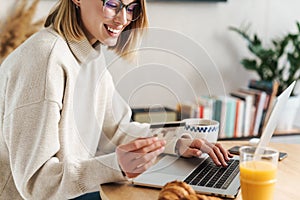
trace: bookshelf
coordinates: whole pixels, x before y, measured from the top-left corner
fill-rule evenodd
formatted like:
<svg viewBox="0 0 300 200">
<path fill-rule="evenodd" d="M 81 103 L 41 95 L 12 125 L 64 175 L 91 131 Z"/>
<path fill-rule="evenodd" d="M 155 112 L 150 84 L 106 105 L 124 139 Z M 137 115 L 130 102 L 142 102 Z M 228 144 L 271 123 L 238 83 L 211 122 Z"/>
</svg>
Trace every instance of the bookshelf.
<svg viewBox="0 0 300 200">
<path fill-rule="evenodd" d="M 271 82 L 251 80 L 247 88 L 240 88 L 235 91 L 230 92 L 228 95 L 222 96 L 200 96 L 197 101 L 188 105 L 186 104 L 178 105 L 178 109 L 182 116 L 189 118 L 207 118 L 219 121 L 220 123 L 220 128 L 219 139 L 249 139 L 255 137 L 260 137 L 272 110 L 275 101 L 277 97 L 279 83 L 275 82 Z M 300 134 L 300 128 L 294 128 L 291 130 L 276 130 L 274 135 L 291 135 Z"/>
<path fill-rule="evenodd" d="M 287 135 L 287 136 L 290 135 L 300 135 L 300 128 L 293 128 L 295 129 L 285 130 L 275 130 L 274 135 L 282 136 Z"/>
<path fill-rule="evenodd" d="M 260 136 L 266 124 L 266 122 L 271 112 L 278 90 L 278 82 L 268 82 L 251 80 L 247 88 L 241 88 L 231 92 L 227 95 L 217 96 L 219 95 L 209 96 L 207 95 L 199 96 L 196 102 L 187 102 L 178 104 L 176 109 L 172 109 L 167 107 L 151 108 L 132 108 L 132 120 L 134 121 L 150 123 L 157 123 L 175 121 L 180 121 L 189 118 L 197 118 L 210 119 L 219 121 L 220 125 L 219 140 L 241 139 L 242 140 Z M 289 130 L 276 130 L 274 134 L 276 136 L 300 135 L 300 127 Z"/>
</svg>

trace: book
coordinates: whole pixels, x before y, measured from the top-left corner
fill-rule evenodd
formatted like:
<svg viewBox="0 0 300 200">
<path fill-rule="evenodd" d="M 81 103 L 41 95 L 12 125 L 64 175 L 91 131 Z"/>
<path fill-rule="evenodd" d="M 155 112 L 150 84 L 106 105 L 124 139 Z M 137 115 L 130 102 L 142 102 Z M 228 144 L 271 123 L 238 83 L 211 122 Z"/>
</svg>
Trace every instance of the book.
<svg viewBox="0 0 300 200">
<path fill-rule="evenodd" d="M 243 135 L 243 130 L 245 114 L 244 110 L 245 104 L 244 100 L 237 98 L 233 97 L 231 97 L 236 99 L 236 114 L 234 128 L 234 137 L 237 138 L 242 137 Z"/>
<path fill-rule="evenodd" d="M 176 121 L 179 119 L 179 115 L 177 111 L 173 109 L 166 107 L 150 107 L 152 108 L 147 107 L 145 108 L 131 108 L 132 112 L 131 120 L 142 123 L 160 123 L 167 122 Z"/>
<path fill-rule="evenodd" d="M 259 102 L 256 109 L 256 116 L 254 126 L 253 135 L 256 136 L 260 135 L 261 133 L 261 128 L 260 128 L 263 122 L 264 112 L 266 112 L 265 106 L 268 99 L 267 100 L 267 96 L 266 92 L 262 91 L 261 92 L 259 96 Z"/>
<path fill-rule="evenodd" d="M 260 133 L 262 133 L 265 127 L 269 117 L 272 111 L 272 108 L 278 92 L 279 86 L 279 82 L 277 81 L 264 81 L 254 80 L 250 80 L 249 85 L 249 87 L 255 89 L 265 91 L 267 94 L 267 98 L 265 106 L 265 112 L 263 113 L 261 126 L 260 127 Z"/>
<path fill-rule="evenodd" d="M 252 123 L 251 121 L 251 126 L 250 131 L 252 136 L 258 136 L 260 132 L 259 133 L 260 126 L 262 122 L 263 113 L 267 97 L 267 93 L 261 90 L 259 90 L 248 88 L 241 88 L 240 91 L 244 93 L 252 95 L 254 100 L 253 105 L 255 108 Z"/>
<path fill-rule="evenodd" d="M 213 119 L 213 113 L 214 115 L 213 109 L 214 111 L 215 98 L 211 97 L 212 96 L 207 96 L 203 95 L 203 96 L 198 97 L 197 102 L 199 105 L 203 110 L 202 117 L 200 114 L 200 118 L 209 119 Z"/>
<path fill-rule="evenodd" d="M 221 111 L 222 103 L 220 99 L 215 98 L 213 109 L 213 114 L 214 112 L 213 116 L 213 120 L 219 121 L 220 123 L 221 115 Z"/>
<path fill-rule="evenodd" d="M 273 90 L 273 85 L 275 84 L 271 81 L 257 80 L 253 80 L 253 79 L 249 81 L 248 87 L 250 88 L 259 90 L 264 91 L 268 94 L 272 94 Z"/>
<path fill-rule="evenodd" d="M 181 119 L 191 118 L 195 118 L 212 119 L 213 111 L 213 106 L 214 102 L 213 98 L 206 96 L 200 96 L 196 102 L 187 102 L 178 104 L 177 107 L 178 112 L 181 113 Z"/>
<path fill-rule="evenodd" d="M 219 121 L 220 132 L 219 133 L 219 138 L 229 138 L 233 137 L 234 130 L 235 116 L 235 101 L 227 96 L 217 96 L 215 97 L 214 116 L 215 116 L 214 120 Z"/>
<path fill-rule="evenodd" d="M 244 118 L 243 133 L 243 137 L 247 137 L 251 136 L 250 129 L 251 123 L 253 116 L 253 109 L 254 111 L 253 102 L 253 96 L 248 94 L 243 93 L 238 91 L 235 91 L 230 93 L 231 96 L 238 98 L 244 101 Z"/>
<path fill-rule="evenodd" d="M 227 96 L 223 99 L 225 102 L 225 134 L 226 138 L 230 138 L 234 137 L 235 117 L 236 119 L 236 101 L 235 99 L 230 97 L 231 96 Z"/>
<path fill-rule="evenodd" d="M 222 117 L 222 111 L 223 107 L 222 100 L 218 97 L 213 97 L 214 99 L 213 114 L 212 119 L 219 122 L 219 137 L 221 138 L 225 137 L 224 130 L 224 125 L 223 121 L 224 117 Z"/>
<path fill-rule="evenodd" d="M 177 112 L 180 114 L 181 118 L 180 116 L 181 121 L 183 119 L 199 117 L 200 113 L 199 115 L 199 106 L 192 102 L 187 102 L 183 103 L 177 104 Z"/>
</svg>

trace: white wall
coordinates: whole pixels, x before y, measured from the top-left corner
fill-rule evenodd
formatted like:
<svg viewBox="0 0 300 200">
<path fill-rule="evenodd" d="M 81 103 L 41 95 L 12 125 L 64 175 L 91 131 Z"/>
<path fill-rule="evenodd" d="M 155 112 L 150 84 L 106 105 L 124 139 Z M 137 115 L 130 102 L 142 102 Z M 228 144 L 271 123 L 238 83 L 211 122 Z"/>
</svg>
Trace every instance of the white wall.
<svg viewBox="0 0 300 200">
<path fill-rule="evenodd" d="M 298 9 L 300 5 L 300 1 L 294 0 L 229 0 L 225 3 L 183 2 L 148 2 L 148 8 L 150 27 L 162 28 L 166 31 L 160 30 L 161 34 L 153 29 L 147 37 L 147 47 L 154 47 L 155 50 L 143 52 L 139 60 L 140 69 L 118 62 L 108 66 L 115 77 L 117 86 L 125 99 L 133 106 L 159 104 L 175 106 L 178 101 L 193 100 L 198 94 L 220 94 L 227 93 L 241 86 L 246 86 L 250 77 L 256 77 L 256 75 L 245 70 L 239 63 L 242 57 L 249 55 L 245 41 L 235 33 L 228 30 L 228 26 L 239 26 L 251 23 L 251 31 L 259 34 L 268 46 L 270 40 L 296 28 L 295 21 L 300 19 L 300 13 Z M 174 51 L 180 55 L 172 55 Z M 151 43 L 148 38 L 152 39 Z"/>
<path fill-rule="evenodd" d="M 113 54 L 106 52 L 108 67 L 114 78 L 116 85 L 124 99 L 132 106 L 139 106 L 159 104 L 173 107 L 179 102 L 192 100 L 200 94 L 222 94 L 227 93 L 241 86 L 246 86 L 249 78 L 256 77 L 255 74 L 245 71 L 239 62 L 243 57 L 249 55 L 245 42 L 235 33 L 229 31 L 228 26 L 234 26 L 238 27 L 243 24 L 252 23 L 251 30 L 259 34 L 268 46 L 271 38 L 280 36 L 286 32 L 296 29 L 295 21 L 300 19 L 300 0 L 230 0 L 220 3 L 211 3 L 188 1 L 184 0 L 181 2 L 177 1 L 163 2 L 148 2 L 148 11 L 150 23 L 151 28 L 143 41 L 141 51 L 138 60 L 135 64 L 129 64 L 114 58 Z M 44 1 L 40 5 L 36 17 L 46 16 L 55 1 Z M 4 15 L 13 1 L 1 0 L 0 17 Z"/>
</svg>

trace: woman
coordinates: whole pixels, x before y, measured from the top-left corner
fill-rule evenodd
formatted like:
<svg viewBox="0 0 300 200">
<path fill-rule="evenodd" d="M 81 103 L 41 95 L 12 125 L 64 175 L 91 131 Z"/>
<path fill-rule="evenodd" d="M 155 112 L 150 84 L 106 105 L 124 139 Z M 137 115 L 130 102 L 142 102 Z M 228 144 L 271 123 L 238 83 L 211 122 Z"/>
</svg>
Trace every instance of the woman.
<svg viewBox="0 0 300 200">
<path fill-rule="evenodd" d="M 122 57 L 129 58 L 142 31 L 147 25 L 147 18 L 144 0 L 137 1 L 131 0 L 60 0 L 55 8 L 48 17 L 45 24 L 45 29 L 39 32 L 25 42 L 10 55 L 2 64 L 0 71 L 0 132 L 1 172 L 0 199 L 64 199 L 79 198 L 98 194 L 98 186 L 103 183 L 126 180 L 137 176 L 150 167 L 158 155 L 164 153 L 179 154 L 186 157 L 197 156 L 204 152 L 208 153 L 218 165 L 225 165 L 231 155 L 223 148 L 219 144 L 213 145 L 203 140 L 191 140 L 187 134 L 179 138 L 165 138 L 153 136 L 149 128 L 149 124 L 130 123 L 131 112 L 127 104 L 123 101 L 115 90 L 111 76 L 105 68 L 105 62 L 101 50 L 101 46 L 108 46 Z"/>
</svg>

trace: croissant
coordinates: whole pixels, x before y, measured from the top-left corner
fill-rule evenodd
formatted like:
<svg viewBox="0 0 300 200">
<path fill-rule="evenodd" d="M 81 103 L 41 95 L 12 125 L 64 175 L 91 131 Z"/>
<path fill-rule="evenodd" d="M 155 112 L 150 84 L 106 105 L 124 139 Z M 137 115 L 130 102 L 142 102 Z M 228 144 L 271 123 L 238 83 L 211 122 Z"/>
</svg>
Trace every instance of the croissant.
<svg viewBox="0 0 300 200">
<path fill-rule="evenodd" d="M 168 183 L 161 189 L 161 190 L 159 194 L 158 200 L 221 200 L 220 198 L 203 195 L 197 194 L 196 193 L 192 187 L 186 183 L 181 181 L 173 181 Z"/>
</svg>

